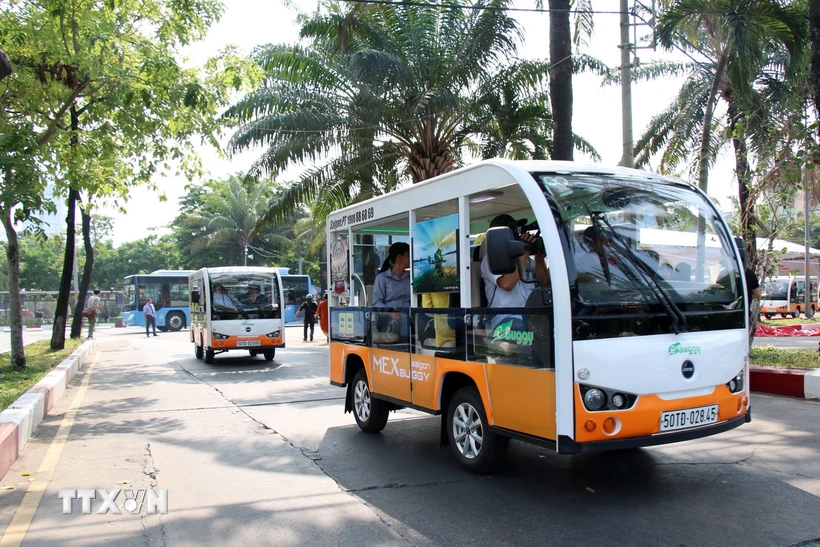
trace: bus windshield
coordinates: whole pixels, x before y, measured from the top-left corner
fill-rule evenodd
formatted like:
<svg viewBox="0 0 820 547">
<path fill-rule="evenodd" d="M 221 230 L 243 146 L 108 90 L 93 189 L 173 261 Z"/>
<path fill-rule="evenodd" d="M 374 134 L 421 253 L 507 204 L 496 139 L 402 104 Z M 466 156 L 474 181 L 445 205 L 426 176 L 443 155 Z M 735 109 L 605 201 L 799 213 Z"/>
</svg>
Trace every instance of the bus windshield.
<svg viewBox="0 0 820 547">
<path fill-rule="evenodd" d="M 582 173 L 566 174 L 543 173 L 534 175 L 552 204 L 556 221 L 568 239 L 567 260 L 575 269 L 575 279 L 570 269 L 574 315 L 668 314 L 676 324 L 688 312 L 710 312 L 742 309 L 743 303 L 741 274 L 729 239 L 714 209 L 696 192 L 686 186 L 647 178 Z"/>
<path fill-rule="evenodd" d="M 788 279 L 766 279 L 763 284 L 762 291 L 762 298 L 769 300 L 788 300 L 788 295 L 790 280 Z"/>
<path fill-rule="evenodd" d="M 280 316 L 278 292 L 274 276 L 257 273 L 212 273 L 210 277 L 212 310 L 212 318 L 218 320 L 276 318 Z"/>
</svg>

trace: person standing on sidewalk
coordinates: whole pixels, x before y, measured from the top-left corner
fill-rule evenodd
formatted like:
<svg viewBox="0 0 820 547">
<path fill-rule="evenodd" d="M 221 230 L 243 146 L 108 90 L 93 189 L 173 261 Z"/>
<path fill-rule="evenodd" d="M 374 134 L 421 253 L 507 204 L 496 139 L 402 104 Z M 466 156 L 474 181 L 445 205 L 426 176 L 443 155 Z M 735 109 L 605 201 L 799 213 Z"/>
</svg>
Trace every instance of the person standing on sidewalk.
<svg viewBox="0 0 820 547">
<path fill-rule="evenodd" d="M 149 327 L 153 327 L 153 336 L 158 336 L 156 330 L 156 316 L 155 309 L 150 298 L 149 298 L 144 306 L 143 311 L 145 319 L 146 331 L 146 336 L 150 338 Z"/>
<path fill-rule="evenodd" d="M 100 296 L 99 298 L 100 290 L 96 288 L 88 299 L 85 307 L 88 309 L 93 310 L 93 314 L 88 317 L 88 339 L 93 339 L 94 330 L 95 328 L 97 315 L 99 314 Z"/>
<path fill-rule="evenodd" d="M 314 300 L 313 294 L 308 294 L 305 301 L 295 315 L 297 318 L 304 310 L 304 330 L 303 341 L 308 341 L 308 328 L 310 331 L 310 341 L 313 341 L 315 322 L 315 315 L 318 307 Z"/>
</svg>

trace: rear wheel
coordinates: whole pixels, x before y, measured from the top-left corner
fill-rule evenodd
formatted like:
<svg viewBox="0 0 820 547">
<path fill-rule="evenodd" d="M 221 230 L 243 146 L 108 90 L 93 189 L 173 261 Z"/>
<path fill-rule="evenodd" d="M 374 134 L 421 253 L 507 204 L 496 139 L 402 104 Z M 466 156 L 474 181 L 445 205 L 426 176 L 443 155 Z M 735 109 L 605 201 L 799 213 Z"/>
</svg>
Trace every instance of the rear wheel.
<svg viewBox="0 0 820 547">
<path fill-rule="evenodd" d="M 171 331 L 178 331 L 182 329 L 185 323 L 184 316 L 178 312 L 167 314 L 166 318 L 166 322 L 167 328 Z"/>
<path fill-rule="evenodd" d="M 764 314 L 764 315 L 767 320 L 771 320 L 773 316 L 773 314 L 769 313 Z"/>
<path fill-rule="evenodd" d="M 211 348 L 206 348 L 205 351 L 205 355 L 204 359 L 207 364 L 212 364 L 214 361 L 215 353 L 213 349 Z"/>
<path fill-rule="evenodd" d="M 267 349 L 262 351 L 264 357 L 266 361 L 273 361 L 275 354 L 275 349 Z"/>
<path fill-rule="evenodd" d="M 195 355 L 196 359 L 203 359 L 204 352 L 202 346 L 198 345 L 195 342 Z"/>
<path fill-rule="evenodd" d="M 353 411 L 356 422 L 362 431 L 369 433 L 377 433 L 384 429 L 387 422 L 389 413 L 385 402 L 373 398 L 368 386 L 366 372 L 362 369 L 357 372 L 354 378 L 352 387 L 353 405 Z"/>
<path fill-rule="evenodd" d="M 487 427 L 487 420 L 479 394 L 474 387 L 466 387 L 459 390 L 453 397 L 448 407 L 447 418 L 447 432 L 450 446 L 459 462 L 469 470 L 478 473 L 486 473 L 498 469 L 506 457 L 509 444 L 509 439 L 491 432 Z"/>
</svg>

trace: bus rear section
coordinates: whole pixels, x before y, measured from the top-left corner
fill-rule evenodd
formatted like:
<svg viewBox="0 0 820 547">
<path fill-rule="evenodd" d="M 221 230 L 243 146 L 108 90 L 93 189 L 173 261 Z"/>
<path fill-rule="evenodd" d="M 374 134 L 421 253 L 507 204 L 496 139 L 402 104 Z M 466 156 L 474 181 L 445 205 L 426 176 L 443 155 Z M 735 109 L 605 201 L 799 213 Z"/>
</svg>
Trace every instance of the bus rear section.
<svg viewBox="0 0 820 547">
<path fill-rule="evenodd" d="M 362 430 L 373 433 L 385 429 L 390 411 L 407 407 L 442 416 L 441 438 L 461 464 L 477 473 L 495 470 L 503 460 L 510 439 L 534 443 L 567 453 L 649 446 L 703 437 L 732 429 L 749 420 L 747 308 L 740 256 L 723 219 L 704 195 L 691 185 L 639 171 L 549 162 L 506 162 L 493 160 L 445 175 L 337 212 L 328 217 L 331 303 L 330 382 L 346 389 L 346 407 Z M 364 269 L 366 253 L 375 252 L 388 265 L 390 248 L 401 241 L 410 244 L 410 300 L 403 306 L 381 304 L 377 276 L 374 289 L 358 281 L 373 278 Z M 504 285 L 522 291 L 520 298 L 498 297 Z M 539 278 L 539 259 L 549 275 Z"/>
<path fill-rule="evenodd" d="M 762 286 L 760 313 L 769 319 L 777 315 L 783 318 L 790 316 L 796 318 L 805 311 L 805 277 L 791 276 L 778 276 L 764 279 Z M 810 305 L 812 313 L 817 310 L 818 294 L 817 277 L 810 277 L 811 294 Z"/>
<path fill-rule="evenodd" d="M 195 356 L 212 364 L 216 355 L 230 351 L 247 351 L 253 357 L 261 354 L 267 361 L 273 361 L 276 348 L 285 347 L 285 329 L 283 313 L 283 298 L 282 285 L 277 271 L 272 268 L 250 267 L 221 267 L 201 269 L 190 276 L 189 281 L 191 304 L 191 340 L 194 344 Z"/>
<path fill-rule="evenodd" d="M 155 310 L 157 328 L 164 331 L 178 331 L 190 325 L 190 318 L 188 288 L 188 278 L 192 271 L 182 270 L 178 271 L 164 270 L 158 270 L 149 274 L 140 274 L 124 277 L 123 291 L 124 297 L 122 316 L 124 326 L 145 326 L 143 310 L 148 298 L 152 300 Z"/>
</svg>

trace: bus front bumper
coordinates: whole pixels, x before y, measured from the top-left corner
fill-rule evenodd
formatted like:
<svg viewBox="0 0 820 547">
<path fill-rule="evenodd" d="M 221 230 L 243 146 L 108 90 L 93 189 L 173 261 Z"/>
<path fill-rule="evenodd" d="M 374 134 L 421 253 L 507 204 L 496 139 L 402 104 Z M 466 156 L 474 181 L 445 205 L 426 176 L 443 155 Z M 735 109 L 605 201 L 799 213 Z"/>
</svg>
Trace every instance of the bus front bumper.
<svg viewBox="0 0 820 547">
<path fill-rule="evenodd" d="M 745 414 L 717 424 L 673 433 L 659 434 L 648 436 L 602 441 L 586 442 L 580 443 L 566 436 L 558 436 L 558 453 L 572 454 L 647 447 L 696 439 L 728 431 L 751 421 L 751 409 Z"/>
</svg>

